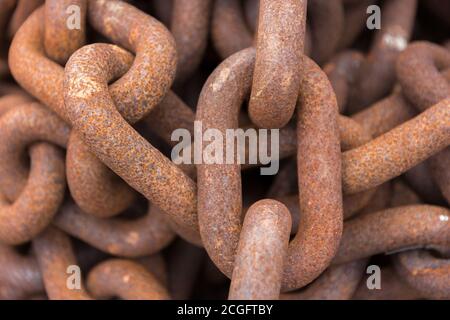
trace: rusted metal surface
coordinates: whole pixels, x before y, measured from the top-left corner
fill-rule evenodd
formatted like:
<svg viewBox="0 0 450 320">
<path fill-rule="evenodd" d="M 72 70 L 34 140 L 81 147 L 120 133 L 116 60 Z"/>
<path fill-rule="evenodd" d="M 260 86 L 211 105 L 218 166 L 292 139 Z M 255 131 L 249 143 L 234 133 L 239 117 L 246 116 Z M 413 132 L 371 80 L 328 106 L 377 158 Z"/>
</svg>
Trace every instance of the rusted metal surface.
<svg viewBox="0 0 450 320">
<path fill-rule="evenodd" d="M 103 219 L 91 216 L 83 212 L 73 203 L 68 203 L 63 206 L 60 212 L 54 220 L 54 224 L 67 233 L 82 240 L 96 248 L 103 251 L 116 256 L 127 257 L 138 257 L 159 252 L 173 240 L 174 234 L 161 212 L 155 207 L 149 206 L 148 213 L 143 217 L 130 221 L 119 219 Z"/>
<path fill-rule="evenodd" d="M 310 19 L 312 50 L 311 58 L 319 64 L 326 62 L 333 54 L 337 48 L 338 45 L 341 38 L 344 26 L 344 8 L 341 0 L 334 1 L 320 0 L 310 0 L 308 3 L 308 14 Z"/>
<path fill-rule="evenodd" d="M 15 9 L 16 3 L 17 0 L 1 0 L 0 3 L 0 26 L 3 30 L 7 29 L 12 14 L 14 9 Z M 0 35 L 0 42 L 1 40 L 0 48 L 4 49 L 4 43 L 6 34 L 2 33 L 2 35 Z"/>
<path fill-rule="evenodd" d="M 28 96 L 20 94 L 12 93 L 1 97 L 0 100 L 0 116 L 1 116 L 11 110 L 21 105 L 26 104 L 32 101 Z"/>
<path fill-rule="evenodd" d="M 171 25 L 170 29 L 172 33 L 177 46 L 178 58 L 177 73 L 176 77 L 178 82 L 185 80 L 192 74 L 201 62 L 207 43 L 207 39 L 209 31 L 209 24 L 211 9 L 213 4 L 212 0 L 174 0 L 173 7 Z"/>
<path fill-rule="evenodd" d="M 316 277 L 328 264 L 337 248 L 342 226 L 342 205 L 340 179 L 340 151 L 337 118 L 338 114 L 336 100 L 324 73 L 309 59 L 304 57 L 305 72 L 308 76 L 303 75 L 300 90 L 301 94 L 298 105 L 305 109 L 305 118 L 299 117 L 299 126 L 304 126 L 298 133 L 300 141 L 311 141 L 299 145 L 300 154 L 299 163 L 299 183 L 303 182 L 302 171 L 308 172 L 311 166 L 318 166 L 313 157 L 309 162 L 301 158 L 310 152 L 309 148 L 319 140 L 323 143 L 328 140 L 328 144 L 323 147 L 323 158 L 319 161 L 327 172 L 334 173 L 323 177 L 322 181 L 316 177 L 312 178 L 316 186 L 310 194 L 300 195 L 300 206 L 306 205 L 304 209 L 307 213 L 307 206 L 311 205 L 311 213 L 303 217 L 309 223 L 300 224 L 300 229 L 292 243 L 283 282 L 284 287 L 292 288 L 306 284 Z M 198 166 L 199 205 L 198 203 L 200 229 L 203 243 L 213 260 L 225 274 L 230 275 L 239 236 L 242 204 L 240 185 L 240 170 L 238 165 L 203 164 Z M 248 93 L 255 56 L 254 50 L 248 49 L 230 57 L 212 74 L 205 85 L 200 98 L 197 120 L 203 120 L 203 130 L 209 128 L 219 128 L 223 130 L 237 127 L 237 115 L 242 101 Z M 317 256 L 312 257 L 315 244 L 314 237 L 322 231 L 321 252 L 316 251 Z M 304 258 L 304 253 L 316 262 L 312 266 Z M 323 210 L 316 211 L 312 209 L 325 199 L 329 199 L 319 207 Z M 215 107 L 220 100 L 222 105 L 221 110 Z M 328 126 L 334 122 L 333 132 Z M 220 176 L 227 176 L 228 180 L 222 180 Z M 218 190 L 213 194 L 209 193 L 211 189 Z M 311 227 L 307 230 L 301 228 L 306 225 Z M 322 135 L 317 135 L 323 125 Z M 237 87 L 230 83 L 240 83 Z M 329 223 L 323 224 L 323 218 Z M 318 83 L 310 79 L 322 81 Z M 306 191 L 300 185 L 300 190 Z M 224 99 L 228 100 L 224 106 Z M 230 208 L 234 210 L 230 215 Z M 319 190 L 324 193 L 319 195 Z"/>
<path fill-rule="evenodd" d="M 12 15 L 10 19 L 8 30 L 8 35 L 11 39 L 22 24 L 33 11 L 44 3 L 44 0 L 16 0 L 16 6 Z"/>
<path fill-rule="evenodd" d="M 291 218 L 288 209 L 282 204 L 273 200 L 261 200 L 252 205 L 247 212 L 243 224 L 235 260 L 229 295 L 229 299 L 234 300 L 257 300 L 278 299 L 283 272 L 283 268 L 289 242 L 289 237 L 291 226 Z M 255 265 L 260 266 L 255 271 Z"/>
<path fill-rule="evenodd" d="M 89 273 L 87 281 L 87 287 L 94 297 L 99 298 L 119 297 L 123 299 L 138 300 L 164 300 L 170 297 L 165 287 L 160 283 L 156 277 L 143 266 L 137 263 L 131 261 L 118 259 L 113 259 L 104 262 L 98 265 Z"/>
<path fill-rule="evenodd" d="M 364 258 L 337 265 L 331 265 L 316 279 L 309 285 L 298 291 L 289 293 L 281 294 L 281 299 L 294 300 L 347 300 L 353 297 L 363 276 L 364 270 L 368 263 L 368 258 Z M 387 183 L 369 194 L 369 199 L 364 202 L 364 209 L 359 211 L 359 215 L 365 214 L 378 211 L 388 207 L 391 199 L 391 186 Z M 344 218 L 348 218 L 352 215 L 346 215 L 345 208 L 346 202 L 344 197 Z"/>
<path fill-rule="evenodd" d="M 399 81 L 406 96 L 411 102 L 416 107 L 421 111 L 425 110 L 442 100 L 450 97 L 450 52 L 444 48 L 425 42 L 417 42 L 410 45 L 399 58 L 397 64 L 397 72 L 399 77 Z M 428 162 L 430 167 L 430 171 L 440 189 L 449 204 L 450 202 L 450 197 L 449 193 L 450 179 L 448 172 L 445 168 L 449 166 L 450 162 L 450 155 L 448 148 L 435 155 Z M 428 81 L 421 81 L 424 77 Z"/>
<path fill-rule="evenodd" d="M 299 189 L 299 205 L 302 210 L 297 234 L 290 244 L 288 259 L 284 275 L 283 287 L 291 290 L 308 284 L 320 274 L 328 265 L 335 254 L 341 237 L 343 220 L 343 211 L 341 181 L 341 162 L 338 123 L 338 108 L 336 99 L 331 86 L 324 72 L 309 58 L 303 57 L 302 62 L 304 71 L 301 80 L 297 119 L 297 169 Z M 319 143 L 321 149 L 315 149 Z M 318 174 L 311 174 L 314 169 Z M 320 175 L 319 172 L 327 172 Z"/>
<path fill-rule="evenodd" d="M 35 257 L 31 254 L 23 255 L 17 252 L 14 247 L 12 247 L 2 244 L 0 247 L 0 262 L 2 266 L 2 273 L 0 277 L 0 299 L 24 299 L 30 296 L 44 291 L 41 273 Z"/>
<path fill-rule="evenodd" d="M 301 65 L 301 56 L 303 52 L 306 20 L 306 1 L 279 1 L 261 0 L 259 7 L 259 20 L 256 44 L 256 57 L 251 94 L 249 104 L 249 115 L 253 123 L 262 128 L 280 128 L 285 126 L 294 113 L 300 82 L 300 78 L 303 71 Z"/>
<path fill-rule="evenodd" d="M 258 23 L 259 7 L 260 0 L 249 0 L 244 2 L 244 6 L 246 21 L 248 26 L 252 32 L 256 32 Z"/>
<path fill-rule="evenodd" d="M 234 258 L 239 241 L 239 235 L 241 227 L 242 196 L 240 164 L 201 164 L 197 165 L 198 201 L 198 217 L 203 245 L 211 258 L 221 271 L 231 277 L 233 268 Z M 223 132 L 227 129 L 238 127 L 238 118 L 239 110 L 244 99 L 250 94 L 251 78 L 255 61 L 255 50 L 251 48 L 243 50 L 224 61 L 213 73 L 205 84 L 201 93 L 196 116 L 196 120 L 201 121 L 203 125 L 202 129 L 215 128 Z M 210 190 L 216 190 L 212 194 Z"/>
<path fill-rule="evenodd" d="M 51 221 L 63 199 L 65 187 L 64 166 L 63 158 L 61 152 L 50 144 L 39 143 L 30 147 L 31 168 L 27 183 L 17 199 L 11 205 L 3 195 L 0 199 L 0 238 L 2 242 L 10 244 L 19 244 L 30 240 L 42 231 Z"/>
<path fill-rule="evenodd" d="M 444 48 L 431 43 L 423 42 L 414 42 L 399 56 L 396 67 L 400 84 L 405 95 L 413 105 L 423 111 L 440 101 L 450 96 L 450 89 L 449 78 L 444 76 L 440 71 L 450 68 L 450 52 Z M 422 80 L 427 78 L 427 82 Z"/>
<path fill-rule="evenodd" d="M 213 8 L 211 26 L 211 35 L 216 49 L 222 58 L 224 59 L 237 52 L 251 46 L 253 42 L 253 37 L 245 22 L 243 9 L 239 0 L 215 0 Z"/>
<path fill-rule="evenodd" d="M 124 210 L 129 207 L 136 198 L 136 192 L 125 183 L 121 178 L 116 175 L 97 158 L 83 142 L 79 137 L 77 132 L 73 131 L 69 138 L 66 157 L 66 169 L 68 184 L 71 194 L 77 204 L 86 212 L 94 216 L 102 218 L 110 217 L 119 214 Z"/>
<path fill-rule="evenodd" d="M 188 243 L 180 239 L 178 239 L 169 249 L 167 260 L 169 277 L 168 282 L 168 286 L 171 297 L 178 300 L 191 298 L 193 292 L 197 287 L 199 276 L 203 273 L 202 267 L 206 259 L 206 254 L 203 249 Z"/>
<path fill-rule="evenodd" d="M 397 271 L 404 281 L 416 290 L 424 297 L 431 299 L 450 299 L 450 260 L 446 259 L 440 259 L 433 256 L 428 250 L 414 250 L 397 254 L 394 259 L 394 264 Z"/>
<path fill-rule="evenodd" d="M 287 293 L 281 294 L 281 299 L 286 300 L 347 300 L 352 298 L 362 277 L 363 271 L 367 263 L 367 259 L 361 259 L 335 266 L 331 266 L 312 283 L 303 290 L 299 292 Z"/>
<path fill-rule="evenodd" d="M 362 279 L 357 290 L 352 298 L 354 300 L 414 300 L 423 299 L 423 296 L 414 289 L 412 288 L 400 278 L 392 266 L 389 265 L 383 268 L 383 284 L 380 290 L 370 290 L 367 286 L 366 279 Z"/>
<path fill-rule="evenodd" d="M 345 223 L 342 239 L 340 243 L 340 247 L 333 261 L 336 264 L 342 263 L 370 256 L 374 254 L 387 252 L 414 246 L 417 247 L 425 247 L 435 245 L 445 246 L 449 244 L 450 238 L 449 227 L 450 229 L 450 210 L 446 208 L 427 205 L 413 205 L 393 208 L 361 216 Z"/>
<path fill-rule="evenodd" d="M 26 104 L 11 110 L 2 116 L 0 120 L 2 147 L 2 163 L 0 176 L 2 188 L 0 195 L 0 238 L 2 242 L 10 244 L 19 244 L 30 240 L 44 229 L 51 221 L 63 199 L 65 187 L 64 159 L 61 151 L 55 146 L 44 141 L 63 144 L 67 138 L 68 128 L 54 114 L 37 104 Z M 29 172 L 24 164 L 23 157 L 29 149 L 31 166 Z"/>
<path fill-rule="evenodd" d="M 54 113 L 37 103 L 32 103 L 20 106 L 11 110 L 0 118 L 1 123 L 0 132 L 2 137 L 1 152 L 0 176 L 2 181 L 0 189 L 4 196 L 11 201 L 18 197 L 26 184 L 27 183 L 28 169 L 22 158 L 26 152 L 28 147 L 33 144 L 46 141 L 61 147 L 65 147 L 67 141 L 69 130 L 68 126 L 57 117 Z M 64 185 L 64 180 L 60 182 Z"/>
<path fill-rule="evenodd" d="M 406 121 L 414 117 L 416 113 L 413 107 L 408 102 L 400 92 L 394 92 L 393 94 L 375 103 L 369 107 L 353 115 L 352 118 L 362 125 L 362 127 L 374 137 L 377 137 L 385 133 Z"/>
<path fill-rule="evenodd" d="M 66 63 L 71 54 L 86 43 L 86 18 L 87 0 L 45 0 L 45 25 L 44 44 L 46 53 L 49 58 L 63 65 Z M 67 10 L 73 14 L 73 10 L 69 10 L 74 7 L 78 8 L 79 12 L 79 28 L 67 28 L 68 18 Z"/>
<path fill-rule="evenodd" d="M 329 63 L 324 66 L 324 69 L 333 87 L 338 104 L 340 113 L 343 113 L 347 105 L 349 92 L 351 87 L 355 82 L 357 76 L 360 71 L 361 64 L 364 58 L 363 55 L 356 51 L 349 51 L 351 50 L 340 53 L 331 59 Z"/>
<path fill-rule="evenodd" d="M 376 186 L 401 174 L 436 153 L 444 149 L 450 143 L 450 133 L 449 129 L 450 117 L 450 99 L 444 99 L 416 117 L 404 123 L 381 136 L 358 148 L 347 151 L 343 155 L 343 184 L 344 192 L 350 194 Z M 404 149 L 410 150 L 406 155 L 403 151 Z"/>
<path fill-rule="evenodd" d="M 427 203 L 443 203 L 443 198 L 438 186 L 437 185 L 434 178 L 431 174 L 428 162 L 423 162 L 411 169 L 404 174 L 405 179 L 409 185 L 415 192 L 419 194 L 422 199 Z"/>
<path fill-rule="evenodd" d="M 129 5 L 119 1 L 90 1 L 89 6 L 89 21 L 94 22 L 93 27 L 113 41 L 120 43 L 123 47 L 137 54 L 133 62 L 132 54 L 127 54 L 125 50 L 117 48 L 117 51 L 123 51 L 122 58 L 116 60 L 122 62 L 122 74 L 126 73 L 119 81 L 115 81 L 111 89 L 112 95 L 117 98 L 116 108 L 131 122 L 135 122 L 147 114 L 160 102 L 174 78 L 175 74 L 176 55 L 174 41 L 168 30 L 157 21 Z M 27 91 L 50 107 L 64 119 L 67 120 L 63 108 L 63 90 L 64 70 L 45 56 L 43 49 L 44 26 L 43 21 L 43 8 L 40 8 L 23 24 L 11 46 L 11 58 L 9 62 L 13 76 Z M 141 30 L 142 34 L 150 34 L 154 37 L 153 41 L 134 36 L 133 30 L 145 26 L 147 30 Z M 112 21 L 129 21 L 128 28 L 121 30 L 118 25 L 104 25 L 110 22 L 109 16 L 117 17 Z M 137 97 L 129 94 L 129 89 L 138 84 L 134 81 L 139 81 L 140 93 Z M 160 52 L 164 47 L 165 51 L 164 58 L 157 55 L 152 55 L 153 51 Z M 113 26 L 117 27 L 120 32 L 113 29 Z M 30 75 L 28 70 L 36 71 Z M 34 61 L 39 61 L 39 65 L 35 65 Z M 146 77 L 141 77 L 142 73 L 146 74 Z M 52 85 L 52 91 L 47 87 Z M 155 64 L 161 67 L 156 69 Z M 131 104 L 133 108 L 128 108 Z"/>
<path fill-rule="evenodd" d="M 338 50 L 345 48 L 351 45 L 364 30 L 366 26 L 367 16 L 367 9 L 369 5 L 373 5 L 378 4 L 378 1 L 374 0 L 344 1 L 343 0 L 344 8 L 344 24 L 343 29 L 341 33 L 341 37 L 338 46 Z"/>
<path fill-rule="evenodd" d="M 144 195 L 171 216 L 185 237 L 191 240 L 196 241 L 198 227 L 195 214 L 196 192 L 193 181 L 132 128 L 118 112 L 108 91 L 107 83 L 112 79 L 123 73 L 119 66 L 123 65 L 111 55 L 111 61 L 100 60 L 95 64 L 85 56 L 91 51 L 90 46 L 85 46 L 72 55 L 66 66 L 65 93 L 65 110 L 71 123 L 86 144 L 95 155 L 129 184 Z M 86 77 L 91 78 L 89 85 L 82 80 Z M 90 126 L 91 121 L 96 121 L 97 127 Z"/>
<path fill-rule="evenodd" d="M 53 110 L 61 117 L 65 120 L 62 109 L 63 103 L 63 87 L 64 69 L 60 65 L 46 57 L 44 46 L 44 8 L 39 8 L 23 23 L 14 38 L 11 44 L 9 58 L 9 66 L 12 74 L 17 82 L 28 92 L 34 97 Z"/>
<path fill-rule="evenodd" d="M 400 52 L 405 49 L 411 36 L 415 18 L 417 5 L 417 0 L 395 0 L 384 3 L 382 11 L 383 15 L 381 21 L 381 27 L 377 32 L 374 38 L 370 52 L 363 63 L 359 76 L 352 90 L 349 103 L 349 111 L 353 113 L 359 111 L 363 108 L 375 102 L 389 93 L 395 83 L 396 76 L 395 69 L 395 61 Z M 401 16 L 397 12 L 402 12 Z"/>
<path fill-rule="evenodd" d="M 51 226 L 33 240 L 33 249 L 36 255 L 41 272 L 46 291 L 49 299 L 64 300 L 86 300 L 91 299 L 83 285 L 79 289 L 67 287 L 67 270 L 69 266 L 77 265 L 77 263 L 70 239 L 66 234 L 54 227 Z"/>
</svg>

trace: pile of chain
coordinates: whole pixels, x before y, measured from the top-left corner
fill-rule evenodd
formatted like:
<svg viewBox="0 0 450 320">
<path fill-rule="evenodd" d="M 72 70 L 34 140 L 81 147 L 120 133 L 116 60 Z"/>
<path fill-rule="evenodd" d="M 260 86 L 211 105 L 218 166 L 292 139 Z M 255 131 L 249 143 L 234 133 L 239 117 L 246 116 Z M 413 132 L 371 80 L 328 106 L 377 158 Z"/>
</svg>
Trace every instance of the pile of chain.
<svg viewBox="0 0 450 320">
<path fill-rule="evenodd" d="M 422 0 L 214 0 L 133 1 L 97 0 L 0 0 L 0 82 L 0 299 L 164 299 L 209 298 L 250 299 L 450 299 L 450 41 L 450 1 Z M 175 164 L 170 157 L 173 130 L 183 128 L 194 134 L 194 120 L 202 121 L 202 130 L 248 128 L 279 129 L 280 170 L 276 176 L 260 176 L 258 165 L 222 164 Z M 367 30 L 368 9 L 372 4 L 381 7 L 381 29 Z M 381 289 L 369 287 L 368 271 L 377 266 L 381 272 Z M 79 27 L 69 28 L 71 19 L 79 18 Z"/>
</svg>

